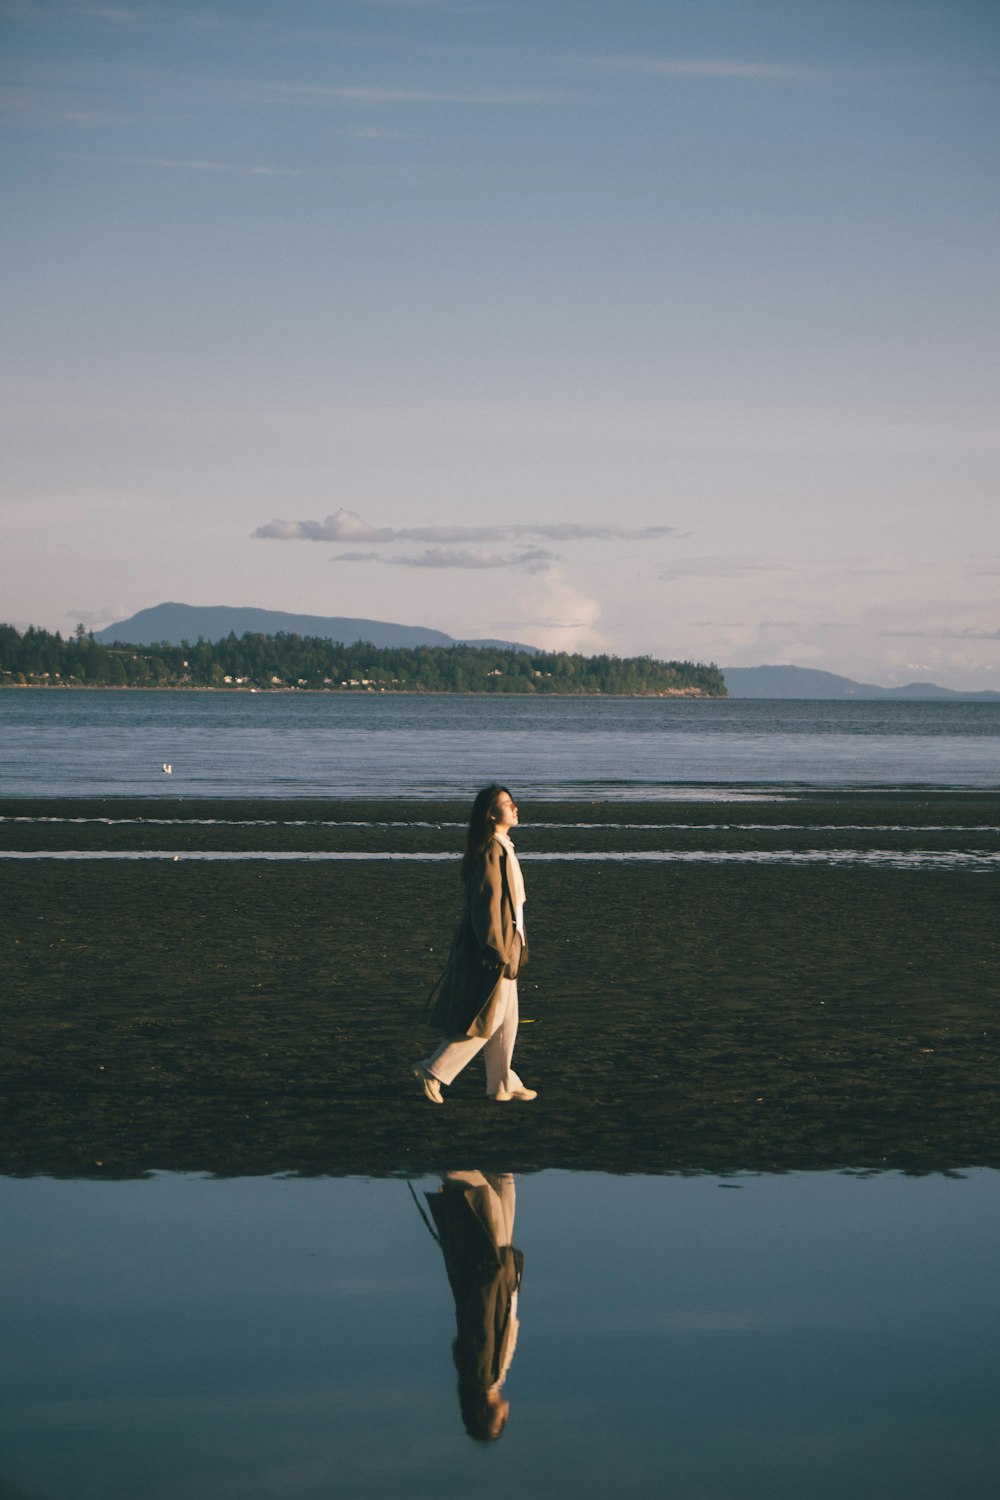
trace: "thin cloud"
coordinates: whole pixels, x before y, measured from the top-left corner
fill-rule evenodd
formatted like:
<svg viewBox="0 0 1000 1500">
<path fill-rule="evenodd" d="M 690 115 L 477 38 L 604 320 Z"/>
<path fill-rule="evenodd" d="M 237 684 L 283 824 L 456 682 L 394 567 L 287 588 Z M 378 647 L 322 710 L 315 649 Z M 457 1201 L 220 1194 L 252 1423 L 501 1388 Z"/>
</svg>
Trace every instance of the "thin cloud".
<svg viewBox="0 0 1000 1500">
<path fill-rule="evenodd" d="M 132 117 L 121 110 L 96 105 L 83 91 L 42 86 L 13 84 L 5 88 L 0 95 L 0 115 L 10 118 L 16 127 L 39 125 L 44 128 L 69 124 L 83 126 L 106 126 L 130 123 Z"/>
<path fill-rule="evenodd" d="M 341 510 L 323 522 L 309 520 L 291 521 L 276 519 L 256 529 L 251 535 L 255 538 L 286 540 L 302 540 L 323 542 L 342 541 L 388 542 L 394 540 L 394 534 L 390 528 L 374 528 L 364 523 L 356 513 Z"/>
<path fill-rule="evenodd" d="M 79 14 L 91 18 L 116 23 L 131 23 L 144 19 L 141 10 L 116 7 L 84 5 L 79 8 Z"/>
<path fill-rule="evenodd" d="M 399 130 L 371 126 L 369 127 L 354 127 L 342 133 L 353 139 L 366 140 L 398 140 L 407 138 L 407 133 Z"/>
<path fill-rule="evenodd" d="M 428 549 L 417 555 L 381 555 L 374 551 L 362 551 L 337 554 L 331 560 L 335 562 L 374 563 L 412 568 L 471 569 L 522 568 L 529 572 L 545 572 L 557 558 L 557 554 L 542 548 L 523 548 L 516 553 L 504 555 L 482 548 L 457 548 L 437 547 Z"/>
<path fill-rule="evenodd" d="M 534 572 L 548 567 L 555 555 L 540 548 L 511 555 L 503 555 L 483 549 L 467 548 L 438 548 L 429 549 L 417 556 L 397 556 L 385 560 L 395 565 L 415 568 L 484 569 L 527 567 Z"/>
<path fill-rule="evenodd" d="M 301 169 L 281 167 L 265 163 L 253 163 L 245 164 L 207 159 L 139 156 L 127 154 L 109 153 L 60 152 L 52 154 L 52 159 L 61 161 L 80 162 L 99 165 L 106 164 L 205 173 L 232 174 L 242 176 L 273 177 L 297 177 L 303 175 Z"/>
<path fill-rule="evenodd" d="M 555 564 L 518 597 L 515 590 L 509 591 L 519 605 L 527 604 L 531 614 L 525 622 L 529 640 L 535 640 L 540 646 L 560 649 L 593 651 L 607 649 L 608 643 L 599 628 L 602 612 L 599 600 L 584 593 L 562 566 Z M 495 622 L 494 629 L 506 631 L 506 626 Z"/>
<path fill-rule="evenodd" d="M 496 623 L 498 628 L 509 629 L 536 628 L 560 630 L 570 630 L 591 629 L 594 621 L 590 618 L 569 619 L 547 616 L 543 617 L 532 616 L 514 619 L 505 619 Z"/>
<path fill-rule="evenodd" d="M 795 60 L 777 61 L 760 58 L 650 56 L 639 54 L 608 55 L 600 56 L 576 56 L 577 66 L 597 72 L 638 77 L 730 83 L 789 84 L 920 82 L 940 76 L 947 80 L 959 77 L 974 80 L 994 79 L 996 71 L 991 65 L 954 70 L 945 66 L 896 65 L 844 66 L 814 64 Z"/>
<path fill-rule="evenodd" d="M 660 581 L 671 581 L 687 578 L 733 578 L 756 573 L 787 573 L 794 570 L 788 565 L 777 561 L 733 558 L 708 558 L 691 559 L 672 565 L 658 574 Z"/>
<path fill-rule="evenodd" d="M 480 526 L 375 527 L 363 520 L 356 512 L 341 509 L 323 521 L 311 520 L 288 521 L 279 517 L 257 528 L 251 535 L 258 539 L 357 542 L 370 544 L 409 541 L 448 545 L 484 542 L 516 544 L 523 540 L 561 542 L 587 541 L 648 540 L 677 534 L 677 529 L 666 525 L 629 528 L 599 524 L 568 523 Z"/>
<path fill-rule="evenodd" d="M 264 164 L 243 165 L 209 160 L 165 158 L 117 158 L 134 164 L 207 173 L 221 173 L 252 176 L 297 176 L 302 175 L 298 169 L 276 167 Z"/>
<path fill-rule="evenodd" d="M 123 618 L 128 613 L 127 606 L 118 605 L 96 610 L 88 609 L 69 610 L 65 612 L 64 618 L 73 621 L 74 626 L 82 623 L 90 629 L 97 628 L 113 623 Z"/>
<path fill-rule="evenodd" d="M 624 55 L 590 59 L 590 65 L 603 71 L 680 79 L 692 78 L 725 81 L 799 82 L 830 78 L 846 71 L 796 63 L 782 63 L 745 59 L 652 57 L 637 55 Z"/>
<path fill-rule="evenodd" d="M 679 535 L 676 527 L 665 525 L 631 528 L 603 525 L 591 525 L 580 523 L 566 523 L 562 524 L 527 526 L 517 528 L 518 533 L 536 535 L 554 541 L 568 542 L 582 540 L 635 540 L 656 539 L 669 535 Z"/>
<path fill-rule="evenodd" d="M 498 10 L 500 6 L 493 3 L 477 3 L 477 0 L 364 0 L 365 4 L 374 9 L 407 10 L 430 10 L 457 15 L 476 15 L 485 14 Z"/>
<path fill-rule="evenodd" d="M 896 637 L 961 640 L 1000 641 L 1000 630 L 988 630 L 969 628 L 959 630 L 946 628 L 938 629 L 888 629 L 878 632 L 883 637 Z"/>
<path fill-rule="evenodd" d="M 209 77 L 148 68 L 118 67 L 111 76 L 104 67 L 81 64 L 71 69 L 61 82 L 54 85 L 40 68 L 21 67 L 19 79 L 12 80 L 0 95 L 0 109 L 20 124 L 62 125 L 66 123 L 129 124 L 167 110 L 171 116 L 181 107 L 191 108 L 210 103 L 212 107 L 326 109 L 344 107 L 443 107 L 532 109 L 570 103 L 579 96 L 562 87 L 477 86 L 428 88 L 386 83 L 298 83 L 281 79 L 238 80 L 226 77 Z M 116 105 L 110 109 L 105 101 L 112 80 Z"/>
<path fill-rule="evenodd" d="M 523 567 L 529 572 L 534 573 L 546 572 L 554 562 L 558 560 L 558 555 L 543 548 L 535 548 L 533 549 L 522 549 L 515 565 Z"/>
<path fill-rule="evenodd" d="M 233 91 L 234 96 L 248 104 L 317 105 L 345 103 L 372 104 L 503 106 L 538 106 L 564 103 L 573 97 L 566 90 L 502 88 L 445 90 L 392 87 L 373 85 L 300 84 L 263 81 L 240 86 Z"/>
</svg>

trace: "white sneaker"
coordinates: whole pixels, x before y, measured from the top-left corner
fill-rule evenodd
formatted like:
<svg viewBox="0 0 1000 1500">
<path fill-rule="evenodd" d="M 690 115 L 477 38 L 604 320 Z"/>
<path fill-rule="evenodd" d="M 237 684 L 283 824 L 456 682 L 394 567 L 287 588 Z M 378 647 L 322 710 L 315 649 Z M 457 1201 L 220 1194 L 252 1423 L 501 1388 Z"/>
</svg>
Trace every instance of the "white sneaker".
<svg viewBox="0 0 1000 1500">
<path fill-rule="evenodd" d="M 425 1096 L 429 1101 L 435 1104 L 442 1104 L 441 1083 L 423 1064 L 418 1062 L 411 1066 L 411 1072 L 421 1085 Z"/>
</svg>

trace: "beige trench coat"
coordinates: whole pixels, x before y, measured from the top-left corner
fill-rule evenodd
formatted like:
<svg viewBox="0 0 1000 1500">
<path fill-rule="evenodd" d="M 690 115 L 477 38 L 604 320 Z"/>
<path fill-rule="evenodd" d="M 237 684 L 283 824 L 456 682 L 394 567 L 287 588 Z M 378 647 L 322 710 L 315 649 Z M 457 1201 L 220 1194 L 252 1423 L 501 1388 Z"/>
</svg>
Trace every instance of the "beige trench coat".
<svg viewBox="0 0 1000 1500">
<path fill-rule="evenodd" d="M 516 914 L 507 872 L 508 855 L 495 837 L 488 845 L 466 881 L 462 916 L 453 941 L 451 953 L 431 1010 L 430 1020 L 447 1036 L 489 1037 L 495 1029 L 501 979 L 514 979 L 528 955 L 516 930 Z"/>
</svg>

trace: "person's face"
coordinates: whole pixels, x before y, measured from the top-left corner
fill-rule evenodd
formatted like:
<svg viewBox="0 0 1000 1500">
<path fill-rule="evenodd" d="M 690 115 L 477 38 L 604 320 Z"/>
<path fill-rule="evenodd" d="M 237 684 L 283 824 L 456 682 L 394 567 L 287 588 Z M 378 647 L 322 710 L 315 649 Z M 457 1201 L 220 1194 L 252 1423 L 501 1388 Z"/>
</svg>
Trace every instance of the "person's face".
<svg viewBox="0 0 1000 1500">
<path fill-rule="evenodd" d="M 518 823 L 518 809 L 509 793 L 502 792 L 495 806 L 494 815 L 494 824 L 497 829 L 504 832 Z"/>
</svg>

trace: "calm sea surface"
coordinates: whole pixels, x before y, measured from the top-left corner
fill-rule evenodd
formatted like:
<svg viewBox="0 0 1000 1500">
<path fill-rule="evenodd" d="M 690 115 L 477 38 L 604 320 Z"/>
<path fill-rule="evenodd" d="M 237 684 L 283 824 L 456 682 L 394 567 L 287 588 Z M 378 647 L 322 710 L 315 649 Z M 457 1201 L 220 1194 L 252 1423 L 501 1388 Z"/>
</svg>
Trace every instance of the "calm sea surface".
<svg viewBox="0 0 1000 1500">
<path fill-rule="evenodd" d="M 151 795 L 251 797 L 451 797 L 494 777 L 512 784 L 524 796 L 645 800 L 776 785 L 984 788 L 1000 785 L 1000 704 L 491 698 L 480 696 L 420 696 L 9 690 L 0 692 L 0 796 Z"/>
<path fill-rule="evenodd" d="M 946 1178 L 806 1173 L 772 1176 L 620 1178 L 549 1172 L 502 1181 L 512 1239 L 524 1259 L 502 1392 L 510 1415 L 500 1442 L 473 1443 L 463 1429 L 452 1353 L 457 1311 L 442 1250 L 430 1233 L 445 1180 L 213 1179 L 158 1174 L 139 1182 L 0 1181 L 5 1227 L 2 1493 L 79 1500 L 455 1500 L 505 1500 L 515 1490 L 556 1500 L 804 1500 L 942 1500 L 991 1500 L 997 1492 L 1000 1193 L 997 1173 L 981 1170 Z M 482 1179 L 466 1167 L 459 1184 Z"/>
</svg>

